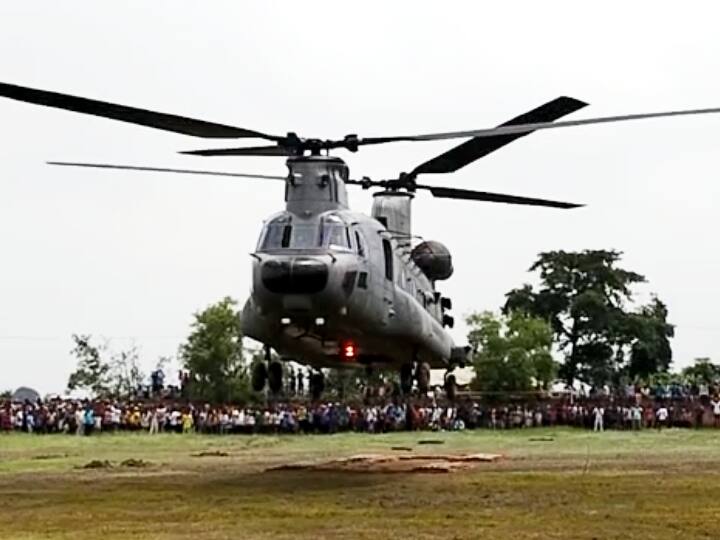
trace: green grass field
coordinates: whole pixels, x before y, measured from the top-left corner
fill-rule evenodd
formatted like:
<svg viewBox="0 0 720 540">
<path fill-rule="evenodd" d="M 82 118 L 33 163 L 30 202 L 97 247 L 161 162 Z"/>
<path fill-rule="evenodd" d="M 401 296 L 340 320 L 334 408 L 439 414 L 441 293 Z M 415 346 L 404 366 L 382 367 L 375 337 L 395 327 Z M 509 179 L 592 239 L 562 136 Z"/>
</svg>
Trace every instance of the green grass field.
<svg viewBox="0 0 720 540">
<path fill-rule="evenodd" d="M 0 435 L 0 538 L 25 539 L 235 539 L 257 538 L 290 539 L 472 538 L 553 539 L 720 538 L 720 431 L 607 432 L 602 435 L 564 429 L 498 432 L 430 433 L 374 435 L 346 434 L 327 436 L 255 436 L 105 435 L 98 437 Z M 315 471 L 265 471 L 270 466 L 363 453 L 392 452 L 391 446 L 409 446 L 424 452 L 500 452 L 507 457 L 500 462 L 483 464 L 473 470 L 446 474 L 321 472 Z M 113 467 L 94 470 L 81 468 L 91 460 L 110 461 Z M 129 468 L 118 465 L 128 458 L 148 461 L 147 467 Z M 419 439 L 442 439 L 445 444 L 418 446 Z M 222 454 L 198 457 L 199 453 Z"/>
</svg>

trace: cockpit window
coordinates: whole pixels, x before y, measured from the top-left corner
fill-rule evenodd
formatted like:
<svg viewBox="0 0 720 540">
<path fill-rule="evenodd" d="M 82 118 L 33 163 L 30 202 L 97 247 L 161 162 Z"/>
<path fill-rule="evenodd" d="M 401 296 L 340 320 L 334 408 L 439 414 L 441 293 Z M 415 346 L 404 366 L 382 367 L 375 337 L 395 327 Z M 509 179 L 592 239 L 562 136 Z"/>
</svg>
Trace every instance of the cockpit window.
<svg viewBox="0 0 720 540">
<path fill-rule="evenodd" d="M 321 224 L 297 224 L 292 222 L 290 216 L 281 216 L 269 222 L 265 227 L 258 247 L 259 251 L 282 249 L 299 249 L 322 248 L 343 251 L 350 251 L 354 250 L 350 229 L 340 217 L 333 215 L 323 217 Z"/>
<path fill-rule="evenodd" d="M 337 216 L 330 215 L 323 218 L 321 243 L 322 247 L 337 250 L 345 250 L 350 251 L 352 248 L 348 226 Z"/>
<path fill-rule="evenodd" d="M 315 224 L 292 224 L 289 217 L 283 216 L 275 219 L 266 225 L 262 235 L 259 247 L 259 251 L 278 249 L 291 249 L 316 248 L 319 244 L 319 227 Z"/>
</svg>

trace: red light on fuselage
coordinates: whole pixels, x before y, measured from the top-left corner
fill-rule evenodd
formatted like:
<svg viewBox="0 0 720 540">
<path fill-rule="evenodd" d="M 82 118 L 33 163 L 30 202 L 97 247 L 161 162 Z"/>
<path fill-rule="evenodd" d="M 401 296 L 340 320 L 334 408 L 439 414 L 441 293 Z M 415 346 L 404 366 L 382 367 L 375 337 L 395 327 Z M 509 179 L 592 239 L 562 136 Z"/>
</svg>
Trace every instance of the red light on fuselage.
<svg viewBox="0 0 720 540">
<path fill-rule="evenodd" d="M 342 347 L 342 357 L 346 360 L 354 360 L 356 355 L 356 349 L 355 345 L 351 342 L 345 342 Z"/>
</svg>

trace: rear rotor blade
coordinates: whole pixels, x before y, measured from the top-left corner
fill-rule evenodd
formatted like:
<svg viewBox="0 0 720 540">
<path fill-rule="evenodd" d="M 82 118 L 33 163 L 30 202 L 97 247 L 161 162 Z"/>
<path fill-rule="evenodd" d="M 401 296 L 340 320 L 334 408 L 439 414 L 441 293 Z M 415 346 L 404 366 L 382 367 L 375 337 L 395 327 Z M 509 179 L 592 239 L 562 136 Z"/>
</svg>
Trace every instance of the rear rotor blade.
<svg viewBox="0 0 720 540">
<path fill-rule="evenodd" d="M 526 134 L 537 130 L 597 124 L 656 118 L 720 113 L 720 108 L 707 108 L 705 109 L 698 109 L 662 112 L 612 116 L 556 122 L 545 122 L 503 126 L 495 128 L 429 134 L 387 137 L 364 138 L 357 141 L 357 145 L 379 144 L 391 142 L 443 140 L 448 139 L 478 137 L 493 137 L 499 135 L 518 134 Z"/>
<path fill-rule="evenodd" d="M 571 203 L 533 198 L 502 194 L 451 188 L 428 186 L 418 185 L 416 189 L 428 189 L 435 197 L 468 200 L 513 204 L 549 207 L 567 209 L 581 207 L 584 205 Z"/>
<path fill-rule="evenodd" d="M 281 180 L 285 181 L 287 177 L 281 176 L 235 173 L 203 170 L 162 168 L 138 166 L 120 165 L 92 163 L 70 162 L 60 162 L 50 161 L 46 163 L 52 165 L 91 168 L 153 172 L 216 176 L 229 177 L 236 177 L 258 179 Z"/>
<path fill-rule="evenodd" d="M 528 135 L 531 131 L 521 133 L 498 135 L 487 137 L 476 137 L 416 167 L 410 174 L 414 176 L 421 174 L 454 172 L 463 167 L 521 137 Z M 585 102 L 569 97 L 561 96 L 513 119 L 500 126 L 504 126 L 553 121 L 589 105 Z"/>
<path fill-rule="evenodd" d="M 4 83 L 0 83 L 0 96 L 20 101 L 86 114 L 92 115 L 198 137 L 209 138 L 261 138 L 276 141 L 283 138 L 251 130 L 174 115 L 126 106 L 59 93 L 36 89 Z"/>
<path fill-rule="evenodd" d="M 203 150 L 181 151 L 180 154 L 206 156 L 291 156 L 295 153 L 292 149 L 282 146 L 275 146 L 254 147 L 238 148 L 212 149 Z"/>
</svg>

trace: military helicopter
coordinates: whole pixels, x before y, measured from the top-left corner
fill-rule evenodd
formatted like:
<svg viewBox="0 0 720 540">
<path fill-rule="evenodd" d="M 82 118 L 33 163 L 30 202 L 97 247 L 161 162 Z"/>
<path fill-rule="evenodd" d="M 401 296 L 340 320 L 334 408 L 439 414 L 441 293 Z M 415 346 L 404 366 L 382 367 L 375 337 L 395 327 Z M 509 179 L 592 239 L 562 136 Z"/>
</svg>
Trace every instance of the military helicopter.
<svg viewBox="0 0 720 540">
<path fill-rule="evenodd" d="M 363 138 L 350 134 L 341 139 L 302 138 L 292 131 L 283 136 L 0 82 L 0 96 L 22 101 L 203 138 L 234 139 L 254 138 L 270 141 L 272 145 L 184 151 L 180 153 L 201 156 L 285 156 L 289 174 L 280 176 L 77 162 L 47 162 L 53 165 L 277 180 L 285 183 L 285 209 L 267 219 L 252 257 L 252 292 L 241 313 L 244 334 L 264 344 L 267 362 L 256 365 L 251 377 L 256 391 L 268 386 L 275 394 L 282 389 L 282 363 L 270 359 L 273 348 L 283 360 L 294 360 L 317 369 L 309 381 L 312 395 L 319 398 L 324 386 L 322 367 L 392 368 L 399 370 L 402 392 L 410 392 L 415 382 L 420 392 L 428 391 L 431 368 L 446 369 L 445 391 L 452 400 L 457 387 L 452 371 L 468 362 L 469 347 L 456 346 L 445 328 L 453 326 L 452 301 L 436 290 L 436 283 L 453 275 L 450 252 L 438 241 L 415 242 L 411 224 L 411 205 L 417 190 L 429 191 L 434 197 L 569 209 L 583 206 L 565 202 L 423 184 L 416 182 L 420 175 L 451 173 L 528 134 L 538 130 L 652 118 L 720 112 L 720 108 L 672 111 L 561 121 L 555 121 L 588 105 L 571 97 L 559 97 L 493 128 L 430 134 Z M 425 141 L 467 138 L 463 143 L 391 179 L 351 178 L 347 164 L 329 152 L 341 149 L 356 153 L 361 147 L 403 141 Z M 346 186 L 376 189 L 370 216 L 350 211 Z"/>
</svg>

